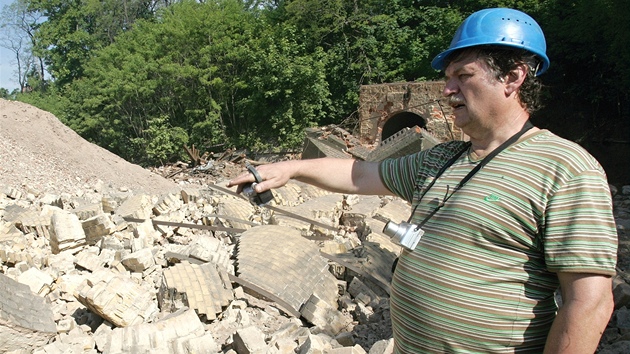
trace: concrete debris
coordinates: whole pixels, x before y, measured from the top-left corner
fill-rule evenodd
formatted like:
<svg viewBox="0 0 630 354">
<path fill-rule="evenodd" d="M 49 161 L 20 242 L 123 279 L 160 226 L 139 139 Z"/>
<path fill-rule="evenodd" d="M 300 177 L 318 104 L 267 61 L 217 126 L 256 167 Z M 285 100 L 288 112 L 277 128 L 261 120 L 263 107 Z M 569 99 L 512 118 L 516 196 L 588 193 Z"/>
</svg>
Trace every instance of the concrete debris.
<svg viewBox="0 0 630 354">
<path fill-rule="evenodd" d="M 186 261 L 163 270 L 163 279 L 158 296 L 158 300 L 162 311 L 172 311 L 187 307 L 195 309 L 198 315 L 205 320 L 215 320 L 220 313 L 226 308 L 233 299 L 232 286 L 225 270 L 211 263 L 199 264 L 191 264 Z"/>
<path fill-rule="evenodd" d="M 293 181 L 275 192 L 271 204 L 287 213 L 252 205 L 243 199 L 214 190 L 183 184 L 181 190 L 160 195 L 135 194 L 127 190 L 108 190 L 102 186 L 89 186 L 73 195 L 24 192 L 0 185 L 0 292 L 0 353 L 237 353 L 362 353 L 379 354 L 392 353 L 388 285 L 391 280 L 391 267 L 401 249 L 381 232 L 386 221 L 406 221 L 410 206 L 393 197 L 338 195 Z M 627 352 L 630 326 L 630 232 L 630 188 L 613 191 L 620 242 L 619 272 L 614 282 L 615 312 L 601 341 L 600 352 L 613 354 Z M 292 218 L 293 214 L 336 229 L 335 231 Z"/>
<path fill-rule="evenodd" d="M 28 285 L 22 284 L 0 273 L 0 352 L 4 353 L 19 350 L 33 350 L 43 346 L 57 334 L 56 328 L 51 307 L 44 298 L 35 294 Z"/>
<path fill-rule="evenodd" d="M 335 278 L 328 270 L 328 261 L 319 255 L 319 249 L 316 244 L 302 237 L 300 231 L 290 227 L 274 225 L 265 225 L 253 228 L 242 233 L 240 237 L 236 254 L 236 267 L 238 277 L 255 284 L 279 298 L 293 310 L 300 312 L 302 307 L 311 296 L 316 293 L 336 308 L 337 287 Z"/>
</svg>

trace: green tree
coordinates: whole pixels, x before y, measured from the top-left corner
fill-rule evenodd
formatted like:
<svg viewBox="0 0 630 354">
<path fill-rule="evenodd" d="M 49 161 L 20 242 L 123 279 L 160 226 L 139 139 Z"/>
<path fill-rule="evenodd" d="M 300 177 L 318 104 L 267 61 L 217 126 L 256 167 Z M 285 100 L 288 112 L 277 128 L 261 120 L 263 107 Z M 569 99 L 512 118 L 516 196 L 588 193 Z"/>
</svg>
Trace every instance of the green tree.
<svg viewBox="0 0 630 354">
<path fill-rule="evenodd" d="M 111 44 L 119 33 L 130 29 L 135 21 L 139 19 L 152 19 L 154 14 L 152 10 L 155 3 L 149 0 L 28 0 L 30 11 L 43 14 L 47 20 L 38 27 L 35 36 L 37 53 L 44 57 L 48 70 L 55 80 L 55 84 L 62 87 L 83 75 L 84 66 L 94 52 Z"/>
<path fill-rule="evenodd" d="M 64 116 L 65 121 L 83 136 L 132 161 L 146 163 L 173 157 L 166 147 L 160 152 L 154 138 L 168 136 L 169 144 L 188 142 L 202 148 L 225 144 L 242 147 L 265 148 L 274 146 L 295 147 L 302 139 L 301 135 L 304 127 L 316 124 L 321 118 L 329 95 L 323 73 L 323 63 L 318 56 L 306 53 L 290 30 L 273 28 L 254 12 L 246 10 L 240 1 L 227 0 L 200 4 L 192 1 L 183 1 L 164 10 L 155 22 L 139 21 L 133 29 L 118 36 L 113 44 L 95 52 L 86 65 L 83 77 L 75 80 L 66 93 L 72 103 Z M 160 135 L 155 133 L 160 126 L 180 129 L 176 135 Z"/>
</svg>

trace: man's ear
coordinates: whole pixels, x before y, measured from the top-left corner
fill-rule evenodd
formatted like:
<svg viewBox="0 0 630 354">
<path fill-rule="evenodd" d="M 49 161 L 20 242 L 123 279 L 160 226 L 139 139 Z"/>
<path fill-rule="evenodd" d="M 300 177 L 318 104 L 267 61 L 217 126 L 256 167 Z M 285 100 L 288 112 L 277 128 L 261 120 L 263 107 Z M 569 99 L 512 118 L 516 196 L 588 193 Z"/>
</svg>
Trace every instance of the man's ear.
<svg viewBox="0 0 630 354">
<path fill-rule="evenodd" d="M 508 72 L 506 76 L 502 78 L 501 82 L 504 84 L 506 97 L 516 93 L 525 80 L 529 69 L 528 65 L 524 63 L 517 65 L 512 71 Z"/>
</svg>

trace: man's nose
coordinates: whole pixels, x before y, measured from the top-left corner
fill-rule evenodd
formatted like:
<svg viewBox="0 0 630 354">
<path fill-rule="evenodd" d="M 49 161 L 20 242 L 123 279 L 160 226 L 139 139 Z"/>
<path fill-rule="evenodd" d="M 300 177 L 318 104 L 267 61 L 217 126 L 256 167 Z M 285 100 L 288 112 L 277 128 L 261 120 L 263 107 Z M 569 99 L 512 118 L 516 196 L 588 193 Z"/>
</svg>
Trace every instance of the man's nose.
<svg viewBox="0 0 630 354">
<path fill-rule="evenodd" d="M 452 95 L 457 93 L 458 88 L 456 84 L 453 81 L 453 80 L 446 79 L 445 81 L 445 85 L 442 92 L 443 96 L 448 97 Z"/>
</svg>

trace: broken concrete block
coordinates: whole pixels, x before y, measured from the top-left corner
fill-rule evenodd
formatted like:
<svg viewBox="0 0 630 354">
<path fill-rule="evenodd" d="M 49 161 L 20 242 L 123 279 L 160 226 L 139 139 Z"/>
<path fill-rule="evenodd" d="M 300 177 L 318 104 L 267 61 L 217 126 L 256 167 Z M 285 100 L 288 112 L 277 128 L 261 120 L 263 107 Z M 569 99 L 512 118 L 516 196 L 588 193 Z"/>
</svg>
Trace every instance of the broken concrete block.
<svg viewBox="0 0 630 354">
<path fill-rule="evenodd" d="M 192 203 L 196 203 L 201 197 L 201 193 L 199 189 L 189 188 L 183 188 L 181 191 L 181 196 L 183 203 L 187 204 Z"/>
<path fill-rule="evenodd" d="M 368 353 L 371 354 L 393 354 L 394 345 L 393 340 L 392 338 L 385 340 L 381 340 L 373 344 Z"/>
<path fill-rule="evenodd" d="M 301 310 L 301 314 L 306 320 L 319 328 L 324 333 L 334 336 L 346 329 L 352 323 L 352 318 L 347 317 L 341 312 L 326 302 L 313 295 L 309 299 L 304 305 Z"/>
<path fill-rule="evenodd" d="M 80 220 L 87 220 L 91 218 L 104 213 L 102 206 L 102 204 L 98 203 L 92 203 L 94 204 L 89 204 L 81 206 L 72 210 L 71 212 L 77 215 Z"/>
<path fill-rule="evenodd" d="M 179 194 L 169 194 L 161 195 L 157 202 L 153 207 L 153 213 L 158 216 L 166 214 L 181 209 L 183 202 Z"/>
<path fill-rule="evenodd" d="M 316 354 L 325 353 L 326 351 L 331 349 L 330 343 L 319 336 L 314 334 L 309 334 L 305 342 L 301 345 L 298 354 Z"/>
<path fill-rule="evenodd" d="M 253 326 L 242 328 L 243 329 L 238 329 L 234 335 L 233 349 L 240 354 L 251 354 L 264 353 L 267 348 L 267 345 L 264 339 L 264 334 L 257 328 Z"/>
<path fill-rule="evenodd" d="M 92 274 L 90 278 L 86 279 L 76 290 L 75 296 L 79 302 L 111 323 L 117 326 L 122 327 L 130 326 L 152 320 L 159 311 L 156 303 L 153 298 L 153 294 L 140 286 L 135 282 L 129 278 L 117 274 L 107 270 L 103 270 Z"/>
<path fill-rule="evenodd" d="M 324 224 L 332 227 L 337 226 L 342 213 L 343 203 L 343 195 L 339 194 L 330 194 L 304 202 L 306 203 L 295 206 L 281 208 L 284 210 Z M 315 231 L 324 235 L 328 235 L 332 233 L 330 229 L 311 224 L 307 221 L 297 219 L 282 213 L 277 212 L 272 215 L 271 224 L 296 228 L 306 234 L 310 231 Z"/>
<path fill-rule="evenodd" d="M 248 221 L 250 216 L 254 211 L 254 207 L 246 200 L 239 198 L 227 197 L 221 199 L 220 203 L 217 206 L 217 213 L 221 215 L 229 215 L 231 219 L 225 219 L 219 218 L 224 226 L 242 229 L 248 229 L 252 227 L 250 223 L 239 222 L 238 219 Z"/>
<path fill-rule="evenodd" d="M 99 327 L 95 334 L 102 338 L 97 339 L 97 347 L 101 352 L 111 354 L 120 354 L 137 353 L 141 354 L 160 353 L 193 353 L 195 352 L 178 351 L 172 350 L 178 346 L 185 346 L 185 340 L 194 342 L 198 337 L 200 341 L 206 341 L 204 327 L 193 309 L 183 308 L 153 323 L 144 323 L 122 328 L 115 328 L 111 330 Z M 206 351 L 211 354 L 216 351 Z"/>
<path fill-rule="evenodd" d="M 42 205 L 51 205 L 56 207 L 60 209 L 63 209 L 63 202 L 60 195 L 47 193 L 40 198 L 39 199 L 39 204 Z"/>
<path fill-rule="evenodd" d="M 56 254 L 66 250 L 73 250 L 86 244 L 86 237 L 78 217 L 74 214 L 63 211 L 55 211 L 51 220 L 52 231 L 50 237 L 50 244 L 52 252 Z"/>
<path fill-rule="evenodd" d="M 52 291 L 55 280 L 48 274 L 36 268 L 30 268 L 18 276 L 17 281 L 28 286 L 32 292 L 41 296 L 46 296 Z"/>
<path fill-rule="evenodd" d="M 34 211 L 29 210 L 22 213 L 18 216 L 15 224 L 17 228 L 26 234 L 33 233 L 40 237 L 47 239 L 50 239 L 51 229 L 51 218 L 46 215 L 39 214 Z"/>
<path fill-rule="evenodd" d="M 18 230 L 14 223 L 10 222 L 6 222 L 0 221 L 0 243 L 12 245 L 16 242 L 19 242 L 24 235 L 22 231 Z"/>
<path fill-rule="evenodd" d="M 408 220 L 410 212 L 410 208 L 409 204 L 405 201 L 395 198 L 397 199 L 392 199 L 374 213 L 374 218 L 384 222 L 391 221 L 397 223 Z"/>
<path fill-rule="evenodd" d="M 326 351 L 327 354 L 365 354 L 367 353 L 361 346 L 357 344 L 358 345 L 350 346 L 351 347 L 334 348 Z"/>
<path fill-rule="evenodd" d="M 354 277 L 348 287 L 347 291 L 360 302 L 367 306 L 371 305 L 372 302 L 377 303 L 380 301 L 380 297 L 369 287 L 360 280 L 359 277 Z"/>
<path fill-rule="evenodd" d="M 202 336 L 190 338 L 177 338 L 176 347 L 183 349 L 179 353 L 221 353 L 221 348 L 216 342 L 211 332 Z"/>
<path fill-rule="evenodd" d="M 236 256 L 237 260 L 237 276 L 273 294 L 297 312 L 315 291 L 321 291 L 324 298 L 329 299 L 337 296 L 336 278 L 328 271 L 328 261 L 320 255 L 317 245 L 302 237 L 298 230 L 287 227 L 271 225 L 265 225 L 252 228 L 242 233 L 238 244 Z"/>
<path fill-rule="evenodd" d="M 139 223 L 130 223 L 128 228 L 132 231 L 134 238 L 130 241 L 132 241 L 131 247 L 132 251 L 136 251 L 145 248 L 153 246 L 154 242 L 159 236 L 159 232 L 155 228 L 151 220 L 148 219 L 143 222 Z"/>
<path fill-rule="evenodd" d="M 86 241 L 88 245 L 94 245 L 98 243 L 103 237 L 111 234 L 116 231 L 116 226 L 113 222 L 110 215 L 102 213 L 89 218 L 82 222 L 82 226 L 84 230 L 86 237 Z"/>
<path fill-rule="evenodd" d="M 27 285 L 22 284 L 0 273 L 0 352 L 4 353 L 13 351 L 22 350 L 30 351 L 43 346 L 57 334 L 51 306 L 44 298 L 34 294 Z"/>
<path fill-rule="evenodd" d="M 211 233 L 208 233 L 207 236 L 197 238 L 197 239 L 189 248 L 189 256 L 204 262 L 210 262 L 225 269 L 230 269 L 232 264 L 231 255 L 232 257 L 232 251 L 221 241 L 213 237 Z"/>
<path fill-rule="evenodd" d="M 84 249 L 76 254 L 76 258 L 75 263 L 79 268 L 85 269 L 94 272 L 105 267 L 108 263 L 108 258 L 99 256 L 99 248 L 93 247 L 88 248 Z M 106 253 L 103 254 L 106 255 Z"/>
<path fill-rule="evenodd" d="M 126 217 L 140 219 L 149 219 L 152 214 L 153 204 L 150 196 L 142 194 L 138 195 L 135 195 L 128 198 L 116 209 L 115 213 L 123 217 Z"/>
<path fill-rule="evenodd" d="M 351 332 L 342 332 L 340 333 L 334 337 L 335 341 L 341 345 L 345 347 L 351 347 L 355 345 L 356 344 L 354 338 L 353 333 Z"/>
<path fill-rule="evenodd" d="M 138 251 L 128 254 L 121 259 L 121 263 L 128 269 L 132 272 L 141 273 L 147 269 L 155 265 L 155 260 L 151 249 L 147 248 L 143 248 Z"/>
<path fill-rule="evenodd" d="M 232 287 L 226 272 L 211 263 L 201 264 L 191 264 L 186 261 L 164 270 L 162 283 L 158 295 L 158 299 L 161 309 L 167 311 L 174 311 L 179 308 L 188 307 L 194 309 L 199 315 L 211 320 L 216 318 L 230 302 L 233 298 Z"/>
<path fill-rule="evenodd" d="M 102 197 L 101 202 L 103 212 L 108 213 L 113 213 L 118 208 L 120 204 L 117 199 L 112 197 L 108 195 Z"/>
<path fill-rule="evenodd" d="M 46 266 L 48 266 L 52 274 L 57 274 L 57 276 L 75 271 L 75 267 L 76 257 L 70 253 L 61 253 L 59 254 L 54 254 L 49 256 L 47 260 Z"/>
</svg>

